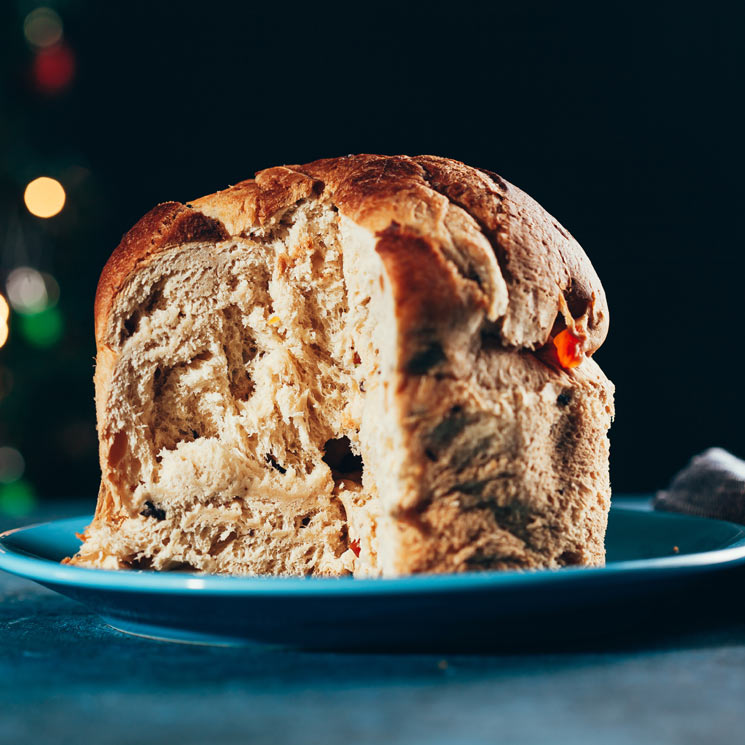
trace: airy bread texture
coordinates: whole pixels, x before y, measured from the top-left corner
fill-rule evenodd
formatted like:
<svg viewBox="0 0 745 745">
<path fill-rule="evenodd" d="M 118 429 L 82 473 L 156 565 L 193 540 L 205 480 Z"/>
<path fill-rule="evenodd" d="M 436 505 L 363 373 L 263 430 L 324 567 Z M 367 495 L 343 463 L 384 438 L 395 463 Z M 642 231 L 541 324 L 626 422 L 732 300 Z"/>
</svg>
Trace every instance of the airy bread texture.
<svg viewBox="0 0 745 745">
<path fill-rule="evenodd" d="M 602 564 L 609 497 L 607 432 L 612 416 L 612 386 L 590 357 L 607 334 L 608 314 L 602 287 L 581 247 L 540 205 L 499 177 L 445 158 L 359 155 L 261 171 L 256 178 L 188 204 L 166 203 L 149 212 L 125 237 L 103 270 L 96 298 L 96 400 L 102 479 L 96 514 L 72 563 L 88 567 L 178 569 L 241 574 L 396 575 L 408 573 Z M 564 370 L 551 352 L 555 335 L 568 327 L 579 342 L 584 361 Z"/>
</svg>

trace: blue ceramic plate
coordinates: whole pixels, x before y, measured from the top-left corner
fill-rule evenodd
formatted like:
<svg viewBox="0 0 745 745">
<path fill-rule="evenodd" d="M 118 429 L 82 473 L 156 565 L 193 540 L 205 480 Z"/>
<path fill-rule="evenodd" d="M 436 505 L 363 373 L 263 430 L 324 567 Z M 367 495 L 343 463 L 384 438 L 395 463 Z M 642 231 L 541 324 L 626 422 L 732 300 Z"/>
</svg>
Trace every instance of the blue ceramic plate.
<svg viewBox="0 0 745 745">
<path fill-rule="evenodd" d="M 358 648 L 433 648 L 509 647 L 556 638 L 585 637 L 627 629 L 677 607 L 682 599 L 700 599 L 699 591 L 745 562 L 745 527 L 721 521 L 651 511 L 646 500 L 614 500 L 607 536 L 607 565 L 603 568 L 573 568 L 527 572 L 489 572 L 390 579 L 239 577 L 141 571 L 107 571 L 60 565 L 59 560 L 76 552 L 79 542 L 75 536 L 90 522 L 90 516 L 56 521 L 14 530 L 0 535 L 0 569 L 25 577 L 86 604 L 112 626 L 126 632 L 172 640 L 229 644 L 255 642 L 327 649 Z"/>
</svg>

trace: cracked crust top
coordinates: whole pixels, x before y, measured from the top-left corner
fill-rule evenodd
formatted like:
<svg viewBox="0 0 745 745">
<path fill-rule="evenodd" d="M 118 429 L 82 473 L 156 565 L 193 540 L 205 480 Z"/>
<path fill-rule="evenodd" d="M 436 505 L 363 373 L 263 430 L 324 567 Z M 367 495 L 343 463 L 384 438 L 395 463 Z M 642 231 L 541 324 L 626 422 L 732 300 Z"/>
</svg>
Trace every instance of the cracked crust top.
<svg viewBox="0 0 745 745">
<path fill-rule="evenodd" d="M 154 208 L 126 234 L 104 268 L 97 288 L 95 314 L 98 350 L 109 346 L 107 325 L 114 300 L 133 272 L 162 250 L 184 243 L 218 241 L 271 228 L 289 207 L 312 196 L 329 201 L 342 214 L 378 236 L 377 247 L 392 285 L 403 330 L 416 330 L 416 341 L 410 336 L 409 364 L 433 351 L 421 334 L 431 326 L 448 326 L 480 309 L 486 329 L 499 337 L 504 347 L 535 350 L 547 343 L 558 322 L 570 325 L 583 343 L 584 353 L 591 356 L 604 341 L 608 327 L 608 311 L 603 287 L 582 248 L 560 224 L 529 196 L 491 172 L 469 167 L 457 161 L 434 156 L 349 155 L 305 164 L 264 169 L 252 179 L 185 205 L 173 201 Z"/>
</svg>

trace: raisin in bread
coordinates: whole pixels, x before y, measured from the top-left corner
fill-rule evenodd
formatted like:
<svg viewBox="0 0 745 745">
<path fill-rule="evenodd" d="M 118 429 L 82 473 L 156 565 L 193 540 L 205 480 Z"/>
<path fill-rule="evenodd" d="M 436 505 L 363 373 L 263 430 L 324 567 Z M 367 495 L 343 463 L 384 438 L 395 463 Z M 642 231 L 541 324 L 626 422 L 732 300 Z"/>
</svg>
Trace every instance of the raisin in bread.
<svg viewBox="0 0 745 745">
<path fill-rule="evenodd" d="M 229 189 L 186 204 L 167 202 L 150 211 L 123 239 L 103 270 L 94 306 L 97 349 L 95 388 L 102 477 L 96 514 L 72 563 L 87 567 L 176 569 L 247 574 L 377 575 L 602 564 L 609 498 L 607 431 L 612 417 L 612 386 L 591 357 L 607 334 L 608 314 L 603 288 L 583 250 L 562 226 L 527 195 L 494 174 L 439 157 L 359 155 L 267 169 Z"/>
</svg>

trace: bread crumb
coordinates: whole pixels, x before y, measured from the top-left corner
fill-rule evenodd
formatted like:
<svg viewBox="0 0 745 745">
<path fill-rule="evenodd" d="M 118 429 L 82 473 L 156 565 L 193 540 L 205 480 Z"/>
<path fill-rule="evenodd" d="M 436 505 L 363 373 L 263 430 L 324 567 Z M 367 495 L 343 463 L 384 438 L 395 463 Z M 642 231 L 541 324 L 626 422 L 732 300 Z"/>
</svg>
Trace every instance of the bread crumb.
<svg viewBox="0 0 745 745">
<path fill-rule="evenodd" d="M 438 669 L 443 670 L 443 671 L 448 669 L 449 665 L 447 661 L 448 660 L 442 659 L 437 664 Z"/>
<path fill-rule="evenodd" d="M 680 550 L 678 546 L 676 545 L 677 546 L 673 546 L 673 553 L 678 554 Z"/>
</svg>

